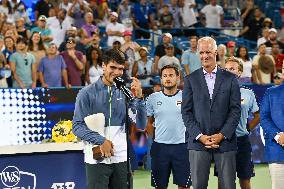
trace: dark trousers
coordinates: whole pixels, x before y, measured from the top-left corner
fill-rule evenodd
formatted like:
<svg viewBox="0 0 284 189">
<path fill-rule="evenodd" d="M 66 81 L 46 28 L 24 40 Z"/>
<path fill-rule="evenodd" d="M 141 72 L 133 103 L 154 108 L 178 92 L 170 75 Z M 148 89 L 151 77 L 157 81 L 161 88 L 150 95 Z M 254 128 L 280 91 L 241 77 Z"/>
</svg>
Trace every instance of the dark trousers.
<svg viewBox="0 0 284 189">
<path fill-rule="evenodd" d="M 104 164 L 85 164 L 87 179 L 87 188 L 90 189 L 127 189 L 127 173 L 128 175 L 127 168 L 127 163 L 125 162 L 120 162 L 122 163 Z"/>
<path fill-rule="evenodd" d="M 226 189 L 236 189 L 236 182 L 235 184 L 236 176 L 236 159 L 235 161 L 236 152 L 234 151 L 219 153 L 220 152 L 205 151 L 201 151 L 189 150 L 189 158 L 191 171 L 192 185 L 194 189 L 207 189 L 210 171 L 210 169 L 212 158 L 214 159 L 215 163 L 218 173 L 218 177 L 221 182 L 221 188 Z"/>
</svg>

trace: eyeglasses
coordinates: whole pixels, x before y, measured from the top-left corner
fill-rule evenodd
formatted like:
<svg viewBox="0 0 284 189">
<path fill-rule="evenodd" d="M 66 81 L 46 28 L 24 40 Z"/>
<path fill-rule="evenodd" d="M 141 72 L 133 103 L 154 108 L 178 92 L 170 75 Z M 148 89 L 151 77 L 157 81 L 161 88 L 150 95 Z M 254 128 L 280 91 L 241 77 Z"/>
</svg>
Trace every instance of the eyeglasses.
<svg viewBox="0 0 284 189">
<path fill-rule="evenodd" d="M 144 67 L 144 74 L 147 75 L 148 73 L 146 67 Z"/>
</svg>

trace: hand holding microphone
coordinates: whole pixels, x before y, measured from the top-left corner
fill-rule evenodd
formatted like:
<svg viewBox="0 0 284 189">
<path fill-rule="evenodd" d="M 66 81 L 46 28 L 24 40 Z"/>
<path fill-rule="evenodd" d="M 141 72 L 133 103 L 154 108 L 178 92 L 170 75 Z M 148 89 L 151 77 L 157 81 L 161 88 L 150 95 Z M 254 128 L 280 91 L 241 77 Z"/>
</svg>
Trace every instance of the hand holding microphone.
<svg viewBox="0 0 284 189">
<path fill-rule="evenodd" d="M 113 79 L 115 86 L 122 91 L 128 100 L 132 101 L 134 100 L 134 96 L 138 98 L 141 98 L 142 96 L 142 91 L 141 84 L 138 79 L 133 77 L 131 79 L 134 81 L 131 84 L 131 91 L 127 88 L 125 82 L 122 78 L 118 77 L 117 77 Z"/>
</svg>

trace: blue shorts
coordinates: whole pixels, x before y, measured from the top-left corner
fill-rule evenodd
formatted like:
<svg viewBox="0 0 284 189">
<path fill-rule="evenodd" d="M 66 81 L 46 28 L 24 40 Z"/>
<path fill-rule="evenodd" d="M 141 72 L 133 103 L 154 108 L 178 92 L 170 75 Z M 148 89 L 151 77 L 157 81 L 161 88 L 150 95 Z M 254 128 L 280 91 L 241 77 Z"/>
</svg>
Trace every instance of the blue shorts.
<svg viewBox="0 0 284 189">
<path fill-rule="evenodd" d="M 249 140 L 249 136 L 248 135 L 244 135 L 246 136 L 237 137 L 237 145 L 236 162 L 236 167 L 237 177 L 241 179 L 250 179 L 250 178 L 255 176 L 254 167 L 254 166 L 251 155 L 252 151 L 251 144 Z M 217 176 L 218 176 L 218 174 L 215 165 L 214 170 L 214 175 Z"/>
<path fill-rule="evenodd" d="M 164 144 L 153 142 L 151 149 L 151 170 L 152 168 L 151 177 L 151 186 L 158 188 L 165 188 L 168 186 L 169 178 L 172 171 L 173 174 L 173 183 L 181 187 L 188 187 L 192 185 L 190 174 L 190 168 L 188 152 L 186 143 L 180 144 Z"/>
</svg>

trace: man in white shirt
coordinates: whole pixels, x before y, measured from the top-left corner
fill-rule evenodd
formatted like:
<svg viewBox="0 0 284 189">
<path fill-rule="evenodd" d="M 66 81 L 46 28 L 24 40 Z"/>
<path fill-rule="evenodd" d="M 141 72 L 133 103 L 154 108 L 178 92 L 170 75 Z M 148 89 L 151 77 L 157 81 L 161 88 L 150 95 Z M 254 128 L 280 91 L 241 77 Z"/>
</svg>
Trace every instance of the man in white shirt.
<svg viewBox="0 0 284 189">
<path fill-rule="evenodd" d="M 205 27 L 210 28 L 221 28 L 223 24 L 224 19 L 224 15 L 223 8 L 219 5 L 217 5 L 217 0 L 211 0 L 209 5 L 204 6 L 201 10 L 201 15 L 202 13 L 205 17 L 206 21 Z"/>
<path fill-rule="evenodd" d="M 110 19 L 110 23 L 107 24 L 106 28 L 106 32 L 108 36 L 107 43 L 108 47 L 112 47 L 112 45 L 114 41 L 118 41 L 122 44 L 124 43 L 123 34 L 125 30 L 125 28 L 123 24 L 117 22 L 118 16 L 119 15 L 115 12 L 111 12 Z"/>
</svg>

